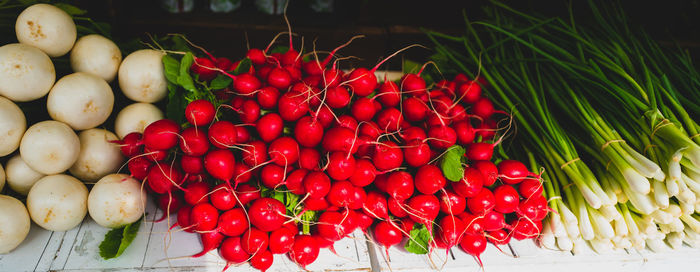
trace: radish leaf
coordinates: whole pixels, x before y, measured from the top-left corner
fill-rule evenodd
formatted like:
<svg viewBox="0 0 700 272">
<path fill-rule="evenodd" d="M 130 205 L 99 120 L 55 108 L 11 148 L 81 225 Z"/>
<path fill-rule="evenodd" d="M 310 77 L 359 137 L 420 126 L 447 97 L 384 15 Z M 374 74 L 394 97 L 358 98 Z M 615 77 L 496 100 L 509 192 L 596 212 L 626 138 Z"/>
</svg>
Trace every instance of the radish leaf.
<svg viewBox="0 0 700 272">
<path fill-rule="evenodd" d="M 104 260 L 115 258 L 120 256 L 137 236 L 142 220 L 142 218 L 137 221 L 133 223 L 120 228 L 116 228 L 111 230 L 106 234 L 104 239 L 99 246 L 100 251 L 100 255 Z"/>
<path fill-rule="evenodd" d="M 428 230 L 424 224 L 416 223 L 413 228 L 410 232 L 410 238 L 407 242 L 404 247 L 407 251 L 416 254 L 427 254 L 430 242 L 432 241 L 431 236 Z"/>
<path fill-rule="evenodd" d="M 230 85 L 231 85 L 232 81 L 233 80 L 229 77 L 224 75 L 219 75 L 211 81 L 209 88 L 212 90 L 217 90 L 224 89 Z"/>
<path fill-rule="evenodd" d="M 455 182 L 459 181 L 463 178 L 464 174 L 464 167 L 462 163 L 462 159 L 465 153 L 465 149 L 459 145 L 455 145 L 450 148 L 442 158 L 440 165 L 444 176 L 449 180 Z"/>
</svg>

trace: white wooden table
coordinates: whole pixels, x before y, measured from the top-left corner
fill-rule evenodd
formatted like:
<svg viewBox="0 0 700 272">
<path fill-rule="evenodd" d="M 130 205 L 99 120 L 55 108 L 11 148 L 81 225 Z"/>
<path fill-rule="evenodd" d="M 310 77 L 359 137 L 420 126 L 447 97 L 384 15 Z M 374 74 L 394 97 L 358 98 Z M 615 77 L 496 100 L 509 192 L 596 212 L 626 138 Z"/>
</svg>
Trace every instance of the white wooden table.
<svg viewBox="0 0 700 272">
<path fill-rule="evenodd" d="M 108 230 L 98 225 L 88 217 L 78 228 L 65 232 L 49 232 L 33 224 L 28 238 L 10 254 L 0 255 L 0 271 L 134 271 L 221 271 L 226 263 L 213 251 L 199 258 L 186 257 L 201 251 L 198 235 L 175 230 L 168 233 L 169 222 L 151 223 L 162 215 L 152 206 L 148 206 L 148 215 L 132 245 L 120 257 L 110 260 L 100 259 L 98 246 Z M 505 271 L 564 271 L 568 272 L 639 271 L 700 271 L 700 250 L 688 248 L 662 253 L 652 253 L 648 251 L 622 251 L 601 255 L 589 251 L 574 256 L 570 253 L 538 249 L 532 241 L 513 241 L 510 245 L 502 247 L 503 253 L 490 244 L 481 257 L 487 272 Z M 352 240 L 348 238 L 335 243 L 336 255 L 323 248 L 317 261 L 306 268 L 313 271 L 482 271 L 475 258 L 455 248 L 447 256 L 444 250 L 436 249 L 430 257 L 408 253 L 401 248 L 393 247 L 388 251 L 392 262 L 388 262 L 383 249 L 367 241 L 362 233 L 357 231 Z M 275 255 L 275 261 L 270 271 L 300 271 L 299 267 L 283 255 Z M 255 271 L 248 264 L 232 267 L 227 271 Z"/>
</svg>

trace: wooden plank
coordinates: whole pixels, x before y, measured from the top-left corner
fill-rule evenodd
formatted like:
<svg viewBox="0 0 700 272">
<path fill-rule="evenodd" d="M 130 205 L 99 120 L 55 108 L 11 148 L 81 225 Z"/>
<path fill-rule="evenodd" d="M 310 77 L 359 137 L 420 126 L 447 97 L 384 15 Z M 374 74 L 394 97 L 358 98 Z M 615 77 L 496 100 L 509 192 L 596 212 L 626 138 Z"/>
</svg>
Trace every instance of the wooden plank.
<svg viewBox="0 0 700 272">
<path fill-rule="evenodd" d="M 0 270 L 5 271 L 14 271 L 18 272 L 27 271 L 34 271 L 37 267 L 54 232 L 47 231 L 32 222 L 28 235 L 25 240 L 16 248 L 8 254 L 0 254 Z"/>
<path fill-rule="evenodd" d="M 77 236 L 85 221 L 83 221 L 79 226 L 71 230 L 64 232 L 53 232 L 53 234 L 47 245 L 43 255 L 35 270 L 42 271 L 60 269 L 65 265 L 70 252 L 70 250 L 75 243 Z"/>
</svg>

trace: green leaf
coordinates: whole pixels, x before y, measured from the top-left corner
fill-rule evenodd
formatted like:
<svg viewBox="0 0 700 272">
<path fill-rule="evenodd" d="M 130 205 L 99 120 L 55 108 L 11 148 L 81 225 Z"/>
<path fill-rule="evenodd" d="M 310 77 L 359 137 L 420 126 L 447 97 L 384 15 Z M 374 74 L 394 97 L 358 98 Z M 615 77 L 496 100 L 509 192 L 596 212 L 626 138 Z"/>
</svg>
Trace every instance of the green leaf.
<svg viewBox="0 0 700 272">
<path fill-rule="evenodd" d="M 252 64 L 251 60 L 250 59 L 246 57 L 239 62 L 238 66 L 234 69 L 233 74 L 236 75 L 237 75 L 248 72 L 249 71 Z"/>
<path fill-rule="evenodd" d="M 180 62 L 179 70 L 179 74 L 180 76 L 185 75 L 189 75 L 189 72 L 190 68 L 194 62 L 194 57 L 192 53 L 191 52 L 187 52 L 183 57 Z"/>
<path fill-rule="evenodd" d="M 273 54 L 278 53 L 283 54 L 289 51 L 289 47 L 285 46 L 277 46 L 273 48 L 272 48 L 269 53 L 270 55 Z"/>
<path fill-rule="evenodd" d="M 137 221 L 133 223 L 120 228 L 116 228 L 111 230 L 105 235 L 105 239 L 103 241 L 99 246 L 100 251 L 100 255 L 104 260 L 115 258 L 120 256 L 137 236 L 142 220 L 142 218 Z"/>
<path fill-rule="evenodd" d="M 166 106 L 166 114 L 167 118 L 176 122 L 180 124 L 184 122 L 184 115 L 185 117 L 184 111 L 187 104 L 177 86 L 172 83 L 168 83 L 168 88 L 169 92 L 168 97 L 168 103 Z"/>
<path fill-rule="evenodd" d="M 82 15 L 88 12 L 75 6 L 69 4 L 63 3 L 53 3 L 53 5 L 61 9 L 67 13 L 72 16 L 78 15 Z"/>
<path fill-rule="evenodd" d="M 404 246 L 407 251 L 416 254 L 428 254 L 429 244 L 432 240 L 430 233 L 424 224 L 416 223 L 413 228 L 410 232 L 410 238 Z"/>
<path fill-rule="evenodd" d="M 462 159 L 465 153 L 465 149 L 459 145 L 455 145 L 450 147 L 446 153 L 442 158 L 440 162 L 440 166 L 442 170 L 444 176 L 449 180 L 455 182 L 459 181 L 463 178 L 464 174 L 464 167 L 462 163 Z"/>
<path fill-rule="evenodd" d="M 297 210 L 294 210 L 297 206 L 300 199 L 300 196 L 290 192 L 286 192 L 286 200 L 285 205 L 287 210 L 291 215 L 295 215 L 297 214 Z"/>
<path fill-rule="evenodd" d="M 272 198 L 277 200 L 281 202 L 281 203 L 285 203 L 285 193 L 280 191 L 274 191 L 274 195 L 273 193 Z"/>
<path fill-rule="evenodd" d="M 210 85 L 210 89 L 215 90 L 225 89 L 226 87 L 230 86 L 232 82 L 231 78 L 225 75 L 224 75 L 219 74 L 216 78 L 211 81 Z"/>
<path fill-rule="evenodd" d="M 302 223 L 302 233 L 305 234 L 310 234 L 310 224 L 317 221 L 316 218 L 316 211 L 307 210 L 301 217 Z"/>
<path fill-rule="evenodd" d="M 417 73 L 421 68 L 421 64 L 418 63 L 407 59 L 404 59 L 402 66 L 403 73 Z"/>
<path fill-rule="evenodd" d="M 167 54 L 163 56 L 162 61 L 164 65 L 164 70 L 166 79 L 171 83 L 177 84 L 177 80 L 179 76 L 179 74 L 180 62 L 171 56 Z"/>
</svg>

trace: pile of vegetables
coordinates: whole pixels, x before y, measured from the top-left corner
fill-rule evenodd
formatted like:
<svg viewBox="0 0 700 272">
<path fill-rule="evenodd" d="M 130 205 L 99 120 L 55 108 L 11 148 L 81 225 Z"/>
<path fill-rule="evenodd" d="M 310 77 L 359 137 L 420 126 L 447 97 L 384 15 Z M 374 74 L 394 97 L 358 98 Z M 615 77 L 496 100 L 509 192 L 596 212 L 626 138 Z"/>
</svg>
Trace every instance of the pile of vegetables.
<svg viewBox="0 0 700 272">
<path fill-rule="evenodd" d="M 435 61 L 456 71 L 473 74 L 472 65 L 480 65 L 479 74 L 491 84 L 489 93 L 498 106 L 515 109 L 514 118 L 522 133 L 516 137 L 519 158 L 532 157 L 538 167 L 547 168 L 542 176 L 547 197 L 553 211 L 545 222 L 540 241 L 544 247 L 577 252 L 588 243 L 599 253 L 615 249 L 648 248 L 655 251 L 681 247 L 683 243 L 696 248 L 700 243 L 700 139 L 696 120 L 700 112 L 698 71 L 687 52 L 678 49 L 662 47 L 646 34 L 630 24 L 621 9 L 614 4 L 599 7 L 589 2 L 588 10 L 593 22 L 581 23 L 572 15 L 568 18 L 552 18 L 526 14 L 496 2 L 487 21 L 472 22 L 467 19 L 467 35 L 459 37 L 427 31 L 436 46 Z"/>
<path fill-rule="evenodd" d="M 250 49 L 243 60 L 235 62 L 223 57 L 217 58 L 180 36 L 173 36 L 153 46 L 168 53 L 162 59 L 168 91 L 167 118 L 153 122 L 141 132 L 128 133 L 119 141 L 122 153 L 129 158 L 128 167 L 131 176 L 143 182 L 165 212 L 163 220 L 177 213 L 175 226 L 200 235 L 203 248 L 194 258 L 216 249 L 229 266 L 247 262 L 263 272 L 273 264 L 274 254 L 286 254 L 302 268 L 316 261 L 321 248 L 333 248 L 334 243 L 360 229 L 371 236 L 374 242 L 386 248 L 401 244 L 411 253 L 426 254 L 437 248 L 448 250 L 456 245 L 478 258 L 488 243 L 504 245 L 511 239 L 532 239 L 540 234 L 542 222 L 549 210 L 538 175 L 531 172 L 522 162 L 493 154 L 506 134 L 510 118 L 507 113 L 496 110 L 490 100 L 482 95 L 481 83 L 460 74 L 452 80 L 428 82 L 420 76 L 425 66 L 416 73 L 405 73 L 396 81 L 378 81 L 376 71 L 389 57 L 372 68 L 360 67 L 344 71 L 335 55 L 345 44 L 333 50 L 324 58 L 318 58 L 319 52 L 303 53 L 295 50 L 290 29 L 289 47 Z"/>
</svg>

